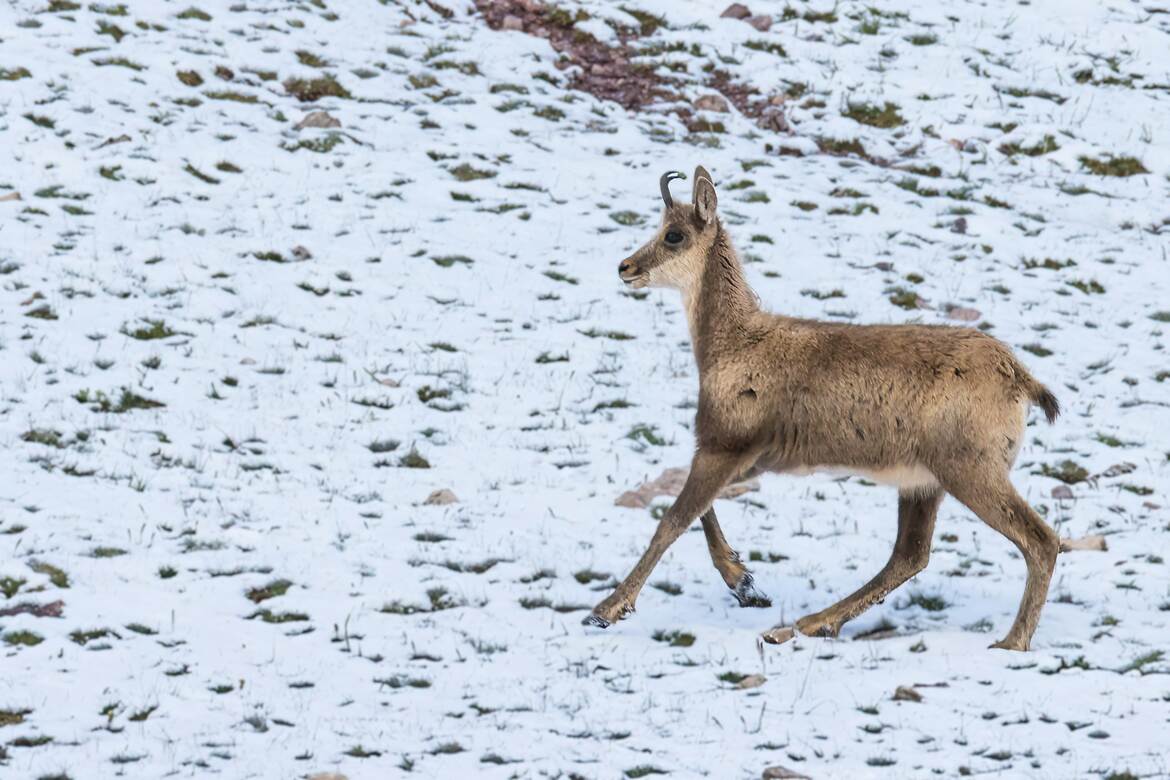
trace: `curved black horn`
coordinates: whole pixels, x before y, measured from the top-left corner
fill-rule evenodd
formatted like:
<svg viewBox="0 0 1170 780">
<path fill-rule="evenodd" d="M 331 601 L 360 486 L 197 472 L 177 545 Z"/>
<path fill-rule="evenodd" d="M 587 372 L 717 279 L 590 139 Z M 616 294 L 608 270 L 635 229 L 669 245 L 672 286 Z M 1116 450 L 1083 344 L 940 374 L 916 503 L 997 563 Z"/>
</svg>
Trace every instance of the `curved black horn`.
<svg viewBox="0 0 1170 780">
<path fill-rule="evenodd" d="M 663 174 L 660 180 L 660 188 L 662 199 L 667 207 L 672 207 L 674 204 L 669 189 L 669 182 L 674 179 L 687 179 L 686 175 L 679 171 L 670 171 Z"/>
</svg>

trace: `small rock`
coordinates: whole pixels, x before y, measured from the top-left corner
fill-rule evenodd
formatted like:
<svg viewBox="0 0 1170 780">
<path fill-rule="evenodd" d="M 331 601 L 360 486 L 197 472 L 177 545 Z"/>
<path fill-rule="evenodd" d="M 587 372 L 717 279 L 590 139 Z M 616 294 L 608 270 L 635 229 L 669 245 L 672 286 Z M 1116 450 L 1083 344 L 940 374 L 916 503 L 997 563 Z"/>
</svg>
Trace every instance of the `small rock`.
<svg viewBox="0 0 1170 780">
<path fill-rule="evenodd" d="M 760 126 L 766 129 L 781 133 L 787 133 L 791 132 L 791 127 L 787 119 L 785 112 L 776 103 L 765 108 L 762 113 L 759 122 Z"/>
<path fill-rule="evenodd" d="M 958 234 L 966 234 L 968 225 L 968 223 L 965 217 L 958 217 L 951 226 L 951 232 Z"/>
<path fill-rule="evenodd" d="M 779 765 L 775 765 L 765 769 L 762 776 L 763 780 L 810 780 L 809 776 L 804 775 Z"/>
<path fill-rule="evenodd" d="M 508 15 L 503 18 L 501 25 L 502 29 L 514 31 L 523 31 L 523 20 L 518 16 L 512 15 Z"/>
<path fill-rule="evenodd" d="M 740 689 L 750 689 L 760 687 L 765 683 L 767 678 L 761 674 L 753 674 L 745 677 L 735 686 Z"/>
<path fill-rule="evenodd" d="M 693 103 L 697 110 L 725 113 L 730 112 L 730 107 L 726 99 L 719 95 L 713 94 L 708 94 L 700 97 Z"/>
<path fill-rule="evenodd" d="M 299 130 L 307 128 L 334 128 L 341 127 L 341 122 L 326 111 L 315 111 L 308 114 L 299 122 L 293 128 Z"/>
<path fill-rule="evenodd" d="M 308 249 L 301 245 L 297 245 L 290 250 L 293 257 L 300 261 L 304 261 L 312 258 L 312 254 Z"/>
<path fill-rule="evenodd" d="M 1128 462 L 1115 464 L 1106 469 L 1099 475 L 1107 478 L 1111 478 L 1133 472 L 1137 468 L 1135 464 Z"/>
<path fill-rule="evenodd" d="M 12 192 L 0 196 L 0 202 L 13 201 L 19 201 L 22 199 L 19 192 Z"/>
<path fill-rule="evenodd" d="M 1071 499 L 1074 497 L 1072 489 L 1068 485 L 1062 484 L 1054 487 L 1051 492 L 1051 497 L 1058 499 Z"/>
<path fill-rule="evenodd" d="M 904 701 L 921 702 L 923 699 L 922 695 L 912 688 L 907 686 L 898 686 L 895 691 L 892 698 L 896 701 Z"/>
<path fill-rule="evenodd" d="M 433 491 L 425 500 L 423 504 L 430 505 L 445 505 L 458 503 L 458 499 L 452 491 L 446 488 Z"/>
<path fill-rule="evenodd" d="M 782 644 L 795 638 L 795 629 L 791 626 L 776 626 L 764 632 L 760 635 L 760 639 L 764 642 L 771 644 Z"/>
<path fill-rule="evenodd" d="M 630 508 L 647 508 L 655 498 L 662 495 L 678 496 L 687 479 L 688 469 L 684 467 L 673 467 L 665 470 L 658 478 L 644 483 L 634 490 L 624 492 L 615 501 L 615 505 Z M 751 479 L 746 481 L 733 483 L 725 487 L 720 494 L 719 498 L 732 499 L 750 491 L 757 491 L 760 487 L 759 480 Z"/>
<path fill-rule="evenodd" d="M 726 8 L 721 14 L 721 18 L 745 19 L 751 16 L 751 11 L 745 5 L 738 3 L 733 3 Z"/>
<path fill-rule="evenodd" d="M 974 321 L 980 318 L 981 314 L 979 311 L 973 308 L 957 306 L 951 306 L 946 311 L 946 316 L 950 319 L 967 322 Z"/>
<path fill-rule="evenodd" d="M 1077 551 L 1108 551 L 1106 540 L 1103 535 L 1089 535 L 1078 539 L 1062 539 L 1060 542 L 1060 548 L 1061 552 Z"/>
<path fill-rule="evenodd" d="M 773 21 L 771 16 L 761 15 L 749 16 L 745 21 L 760 32 L 765 32 L 769 30 L 772 25 Z"/>
</svg>

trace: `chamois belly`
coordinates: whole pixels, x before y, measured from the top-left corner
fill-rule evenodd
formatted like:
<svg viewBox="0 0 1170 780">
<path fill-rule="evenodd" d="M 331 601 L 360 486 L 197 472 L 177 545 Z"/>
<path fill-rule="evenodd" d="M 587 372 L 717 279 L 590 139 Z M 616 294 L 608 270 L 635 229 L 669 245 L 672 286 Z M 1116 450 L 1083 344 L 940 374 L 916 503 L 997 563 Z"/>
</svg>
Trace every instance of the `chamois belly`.
<svg viewBox="0 0 1170 780">
<path fill-rule="evenodd" d="M 851 466 L 825 464 L 825 465 L 787 467 L 776 470 L 780 473 L 802 476 L 806 476 L 815 473 L 824 473 L 840 476 L 860 476 L 880 484 L 895 486 L 901 490 L 931 488 L 938 485 L 938 480 L 931 472 L 921 465 L 902 465 L 878 469 L 873 469 Z"/>
</svg>

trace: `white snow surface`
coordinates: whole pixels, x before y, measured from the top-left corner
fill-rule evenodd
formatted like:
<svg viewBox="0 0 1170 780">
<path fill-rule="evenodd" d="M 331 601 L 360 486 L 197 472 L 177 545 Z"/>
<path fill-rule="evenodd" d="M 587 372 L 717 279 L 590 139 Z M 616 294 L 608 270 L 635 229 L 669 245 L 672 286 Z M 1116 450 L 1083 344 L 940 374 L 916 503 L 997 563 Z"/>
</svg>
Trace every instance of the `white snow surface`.
<svg viewBox="0 0 1170 780">
<path fill-rule="evenodd" d="M 697 99 L 707 64 L 786 102 L 792 136 L 764 130 L 739 114 L 711 115 L 727 132 L 693 135 L 662 110 L 635 113 L 575 90 L 547 40 L 488 28 L 469 2 L 128 2 L 124 5 L 11 0 L 0 10 L 0 610 L 62 602 L 60 617 L 0 616 L 0 776 L 296 778 L 333 770 L 350 777 L 752 778 L 776 763 L 815 778 L 1167 776 L 1170 771 L 1170 437 L 1170 9 L 1160 1 L 930 2 L 749 4 L 776 21 L 768 33 L 720 16 L 723 3 L 637 0 L 623 7 L 663 16 L 667 25 L 634 44 Z M 767 476 L 760 491 L 715 505 L 724 528 L 775 606 L 740 610 L 711 565 L 697 524 L 664 557 L 630 618 L 602 632 L 579 623 L 642 553 L 656 523 L 650 511 L 615 507 L 617 494 L 690 459 L 697 380 L 678 294 L 623 290 L 615 268 L 658 224 L 658 175 L 702 163 L 713 172 L 726 222 L 762 302 L 776 312 L 862 323 L 943 322 L 954 304 L 1014 348 L 1065 407 L 1051 428 L 1034 411 L 1013 481 L 1064 537 L 1104 534 L 1109 550 L 1062 553 L 1031 653 L 987 649 L 1011 624 L 1024 583 L 1024 564 L 1012 546 L 949 497 L 942 507 L 930 567 L 832 639 L 802 638 L 758 651 L 759 631 L 831 604 L 877 572 L 893 545 L 896 493 L 853 478 Z M 331 73 L 353 96 L 300 103 L 282 82 Z M 594 35 L 631 16 L 604 2 L 562 3 Z M 851 106 L 892 103 L 905 124 L 879 129 L 843 116 Z M 1094 175 L 1080 159 L 1137 158 L 1147 172 L 1127 177 Z M 827 138 L 859 141 L 870 159 L 818 152 Z M 328 110 L 341 128 L 294 130 L 310 110 Z M 891 699 L 897 686 L 917 686 L 922 702 Z M 729 680 L 763 673 L 764 685 L 742 691 Z M 117 411 L 136 396 L 166 405 Z M 423 504 L 444 487 L 459 503 Z M 1069 487 L 1047 473 L 1084 474 Z"/>
</svg>

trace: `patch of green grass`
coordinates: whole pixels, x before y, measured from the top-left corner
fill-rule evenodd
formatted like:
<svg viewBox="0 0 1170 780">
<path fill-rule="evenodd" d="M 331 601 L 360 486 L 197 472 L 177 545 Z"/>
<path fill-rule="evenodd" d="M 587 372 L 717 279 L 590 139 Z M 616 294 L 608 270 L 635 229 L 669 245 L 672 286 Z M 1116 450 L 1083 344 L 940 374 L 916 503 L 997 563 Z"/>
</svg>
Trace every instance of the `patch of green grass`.
<svg viewBox="0 0 1170 780">
<path fill-rule="evenodd" d="M 95 393 L 84 389 L 74 394 L 74 399 L 83 404 L 91 404 L 91 410 L 96 412 L 115 413 L 123 413 L 137 409 L 141 410 L 165 407 L 164 403 L 136 394 L 128 388 L 123 387 L 116 403 L 103 392 L 99 391 Z"/>
<path fill-rule="evenodd" d="M 428 460 L 419 453 L 413 447 L 409 452 L 400 457 L 398 463 L 399 467 L 418 469 L 430 469 L 431 465 Z"/>
<path fill-rule="evenodd" d="M 935 44 L 938 40 L 937 36 L 931 33 L 917 33 L 905 38 L 908 42 L 915 46 L 925 46 Z"/>
<path fill-rule="evenodd" d="M 191 87 L 198 87 L 204 83 L 203 79 L 198 72 L 191 70 L 183 71 L 181 70 L 176 72 L 178 79 L 185 85 Z"/>
<path fill-rule="evenodd" d="M 865 125 L 886 129 L 904 125 L 905 121 L 899 112 L 898 106 L 887 101 L 881 109 L 875 105 L 863 104 L 851 104 L 845 112 L 844 116 Z"/>
<path fill-rule="evenodd" d="M 198 179 L 209 184 L 219 184 L 220 180 L 204 173 L 193 166 L 193 165 L 189 163 L 184 166 L 183 170 Z"/>
<path fill-rule="evenodd" d="M 245 618 L 251 620 L 259 617 L 263 622 L 271 624 L 280 624 L 292 622 L 304 622 L 310 619 L 307 614 L 298 612 L 290 612 L 274 613 L 269 609 L 265 608 L 256 611 Z"/>
<path fill-rule="evenodd" d="M 532 112 L 536 116 L 551 121 L 559 121 L 565 117 L 565 113 L 554 106 L 543 106 Z"/>
<path fill-rule="evenodd" d="M 117 557 L 127 554 L 126 550 L 119 548 L 107 546 L 100 546 L 92 549 L 90 553 L 90 557 L 97 558 L 108 558 Z"/>
<path fill-rule="evenodd" d="M 11 646 L 27 646 L 31 647 L 39 644 L 43 641 L 43 637 L 29 630 L 18 630 L 5 633 L 2 637 L 5 643 Z"/>
<path fill-rule="evenodd" d="M 352 99 L 352 94 L 331 74 L 327 74 L 311 79 L 291 78 L 284 81 L 283 85 L 287 92 L 302 102 L 314 102 L 326 97 L 333 97 L 343 99 Z"/>
<path fill-rule="evenodd" d="M 657 434 L 657 426 L 639 423 L 641 424 L 636 425 L 626 434 L 626 438 L 630 439 L 636 442 L 640 441 L 653 446 L 665 446 L 666 440 Z"/>
<path fill-rule="evenodd" d="M 28 564 L 30 569 L 36 573 L 46 575 L 50 578 L 50 582 L 56 587 L 66 589 L 70 587 L 70 581 L 66 572 L 58 567 L 41 561 L 32 560 Z"/>
<path fill-rule="evenodd" d="M 400 443 L 396 440 L 390 439 L 373 440 L 367 447 L 372 452 L 376 454 L 381 454 L 393 451 L 397 449 Z"/>
<path fill-rule="evenodd" d="M 45 320 L 58 320 L 57 315 L 50 305 L 43 304 L 24 313 L 26 317 Z"/>
<path fill-rule="evenodd" d="M 23 723 L 26 715 L 30 714 L 34 711 L 30 709 L 0 709 L 0 727 L 16 725 Z"/>
<path fill-rule="evenodd" d="M 162 320 L 148 320 L 146 326 L 141 326 L 133 330 L 128 330 L 125 325 L 122 331 L 124 334 L 136 339 L 144 341 L 167 338 L 174 335 L 177 332 L 172 329 Z"/>
<path fill-rule="evenodd" d="M 1059 150 L 1060 147 L 1052 135 L 1045 135 L 1042 140 L 1030 146 L 1023 146 L 1017 143 L 1006 143 L 999 146 L 999 151 L 1005 155 L 1014 156 L 1020 154 L 1035 157 L 1050 153 Z"/>
<path fill-rule="evenodd" d="M 93 64 L 100 67 L 112 66 L 123 67 L 136 71 L 140 71 L 145 70 L 145 66 L 124 57 L 108 57 L 104 58 L 99 58 L 92 60 Z"/>
<path fill-rule="evenodd" d="M 1055 465 L 1041 464 L 1039 471 L 1033 473 L 1057 479 L 1067 484 L 1076 484 L 1085 481 L 1089 476 L 1088 470 L 1071 460 L 1067 459 Z"/>
<path fill-rule="evenodd" d="M 633 340 L 635 336 L 619 331 L 614 331 L 600 330 L 592 327 L 583 331 L 578 332 L 590 338 L 605 338 L 618 341 Z"/>
<path fill-rule="evenodd" d="M 863 145 L 856 139 L 845 140 L 822 137 L 817 140 L 818 147 L 825 153 L 837 156 L 855 155 L 864 158 L 868 155 Z"/>
<path fill-rule="evenodd" d="M 1095 280 L 1073 280 L 1066 282 L 1067 285 L 1079 290 L 1085 294 L 1101 294 L 1105 293 L 1105 289 L 1100 283 Z"/>
<path fill-rule="evenodd" d="M 757 40 L 750 40 L 744 43 L 744 46 L 749 49 L 774 55 L 783 58 L 788 56 L 786 51 L 782 45 L 777 42 Z"/>
<path fill-rule="evenodd" d="M 573 285 L 577 285 L 580 281 L 576 278 L 554 270 L 547 270 L 542 272 L 544 276 L 557 281 Z"/>
<path fill-rule="evenodd" d="M 565 353 L 554 355 L 546 351 L 542 353 L 535 359 L 535 363 L 540 364 L 548 364 L 562 362 L 571 362 L 568 353 Z"/>
<path fill-rule="evenodd" d="M 84 631 L 79 629 L 70 633 L 70 639 L 76 644 L 83 646 L 94 640 L 112 636 L 116 638 L 120 638 L 117 634 L 109 629 L 103 628 Z"/>
<path fill-rule="evenodd" d="M 282 144 L 281 148 L 290 152 L 295 152 L 302 149 L 315 153 L 323 154 L 331 151 L 336 147 L 344 142 L 344 137 L 341 133 L 331 132 L 322 137 L 306 139 L 301 139 L 295 144 Z"/>
<path fill-rule="evenodd" d="M 177 15 L 177 18 L 183 20 L 188 20 L 192 19 L 207 22 L 212 20 L 212 16 L 204 11 L 195 7 L 190 7 Z"/>
<path fill-rule="evenodd" d="M 263 586 L 249 589 L 246 593 L 246 597 L 254 603 L 260 603 L 266 600 L 284 595 L 293 584 L 290 580 L 284 579 L 276 579 Z"/>
<path fill-rule="evenodd" d="M 115 43 L 120 43 L 121 39 L 127 34 L 124 30 L 117 25 L 108 22 L 104 20 L 99 20 L 97 33 L 100 35 L 109 35 L 114 39 Z"/>
<path fill-rule="evenodd" d="M 232 90 L 214 90 L 203 93 L 209 99 L 221 100 L 246 104 L 255 104 L 259 102 L 257 96 Z"/>
<path fill-rule="evenodd" d="M 919 307 L 918 296 L 914 291 L 899 287 L 894 287 L 889 293 L 888 300 L 894 305 L 907 310 L 917 309 Z"/>
<path fill-rule="evenodd" d="M 644 222 L 643 216 L 634 211 L 625 210 L 611 213 L 608 215 L 612 220 L 623 226 L 631 226 L 638 225 Z"/>
<path fill-rule="evenodd" d="M 908 601 L 908 606 L 917 606 L 927 611 L 941 611 L 945 609 L 950 605 L 939 595 L 930 595 L 919 592 L 915 592 L 910 594 Z"/>
<path fill-rule="evenodd" d="M 55 121 L 49 117 L 41 115 L 35 115 L 30 112 L 21 115 L 26 119 L 38 126 L 47 129 L 55 129 Z"/>
<path fill-rule="evenodd" d="M 18 67 L 13 69 L 0 68 L 0 81 L 15 81 L 24 78 L 28 78 L 32 76 L 31 72 L 26 67 Z"/>
<path fill-rule="evenodd" d="M 1084 168 L 1093 174 L 1102 176 L 1125 177 L 1150 173 L 1139 160 L 1131 156 L 1109 157 L 1102 159 L 1097 159 L 1086 156 L 1080 156 L 1079 161 Z"/>
<path fill-rule="evenodd" d="M 470 266 L 475 262 L 472 259 L 464 255 L 448 255 L 446 256 L 439 256 L 429 258 L 437 265 L 444 268 L 449 268 L 457 263 Z"/>
<path fill-rule="evenodd" d="M 311 67 L 320 68 L 328 67 L 329 63 L 319 56 L 306 50 L 296 50 L 294 53 L 301 64 Z"/>
<path fill-rule="evenodd" d="M 16 578 L 9 576 L 0 577 L 0 593 L 3 593 L 6 599 L 11 599 L 20 589 L 23 585 L 27 584 L 27 580 L 20 578 Z"/>
<path fill-rule="evenodd" d="M 694 643 L 696 638 L 693 634 L 676 630 L 668 632 L 659 629 L 652 634 L 652 639 L 659 642 L 666 643 L 672 647 L 691 647 Z"/>
<path fill-rule="evenodd" d="M 496 177 L 496 172 L 488 169 L 478 169 L 466 162 L 448 170 L 456 179 L 462 182 L 491 178 Z"/>
</svg>

